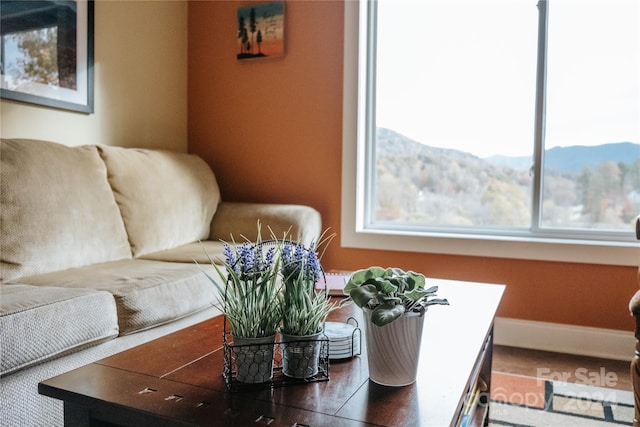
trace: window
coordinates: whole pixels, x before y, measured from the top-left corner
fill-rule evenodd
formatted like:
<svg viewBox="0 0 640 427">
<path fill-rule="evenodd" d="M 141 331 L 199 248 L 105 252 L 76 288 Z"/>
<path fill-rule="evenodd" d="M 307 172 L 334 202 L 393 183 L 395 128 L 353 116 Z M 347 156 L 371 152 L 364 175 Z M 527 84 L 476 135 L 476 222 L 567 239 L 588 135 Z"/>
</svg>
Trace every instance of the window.
<svg viewBox="0 0 640 427">
<path fill-rule="evenodd" d="M 343 245 L 376 248 L 637 265 L 639 254 L 633 231 L 633 220 L 640 212 L 640 61 L 639 5 L 635 0 L 591 1 L 552 0 L 440 1 L 379 0 L 345 5 L 345 131 L 343 203 Z M 587 256 L 582 252 L 599 248 Z"/>
</svg>

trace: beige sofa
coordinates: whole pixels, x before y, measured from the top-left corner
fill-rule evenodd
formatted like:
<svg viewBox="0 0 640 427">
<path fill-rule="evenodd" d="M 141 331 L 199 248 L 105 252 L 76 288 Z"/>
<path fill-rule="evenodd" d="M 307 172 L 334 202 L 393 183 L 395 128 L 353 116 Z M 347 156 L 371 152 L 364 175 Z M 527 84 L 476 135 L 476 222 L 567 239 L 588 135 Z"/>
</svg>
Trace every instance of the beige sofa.
<svg viewBox="0 0 640 427">
<path fill-rule="evenodd" d="M 72 147 L 45 141 L 4 139 L 0 143 L 0 400 L 0 422 L 2 426 L 54 426 L 62 424 L 63 411 L 60 402 L 37 394 L 38 382 L 218 314 L 211 304 L 215 300 L 210 284 L 200 268 L 209 269 L 206 252 L 215 259 L 222 254 L 222 240 L 256 240 L 258 219 L 265 234 L 269 227 L 280 236 L 291 227 L 292 236 L 307 243 L 318 238 L 321 230 L 320 214 L 311 207 L 296 205 L 228 203 L 222 201 L 214 173 L 204 161 L 195 155 L 155 150 L 131 149 L 92 145 Z"/>
</svg>

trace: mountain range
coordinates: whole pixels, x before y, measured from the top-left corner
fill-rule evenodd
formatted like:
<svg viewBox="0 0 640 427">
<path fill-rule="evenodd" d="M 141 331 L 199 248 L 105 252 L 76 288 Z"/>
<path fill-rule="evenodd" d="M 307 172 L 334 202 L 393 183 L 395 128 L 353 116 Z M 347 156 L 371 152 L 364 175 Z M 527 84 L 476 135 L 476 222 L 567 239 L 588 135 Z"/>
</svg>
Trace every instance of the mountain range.
<svg viewBox="0 0 640 427">
<path fill-rule="evenodd" d="M 579 172 L 585 165 L 593 169 L 599 165 L 602 161 L 607 160 L 613 161 L 617 163 L 622 162 L 631 164 L 640 159 L 640 144 L 628 142 L 618 142 L 616 143 L 610 143 L 594 146 L 581 146 L 555 147 L 545 151 L 545 164 L 547 169 L 559 172 Z M 532 161 L 530 157 L 524 156 L 516 156 L 512 157 L 506 156 L 492 156 L 485 159 L 493 164 L 500 166 L 518 169 L 527 169 L 531 167 Z"/>
<path fill-rule="evenodd" d="M 605 160 L 630 164 L 640 160 L 640 144 L 629 142 L 616 142 L 593 146 L 581 146 L 555 147 L 545 151 L 545 163 L 547 170 L 558 172 L 579 172 L 585 165 L 593 169 Z M 532 164 L 532 157 L 524 156 L 492 156 L 484 158 L 480 158 L 470 153 L 457 150 L 429 146 L 409 138 L 395 131 L 384 128 L 377 128 L 377 134 L 378 144 L 377 149 L 378 155 L 383 157 L 409 155 L 444 158 L 467 159 L 475 158 L 486 161 L 496 166 L 522 170 L 528 170 Z"/>
</svg>

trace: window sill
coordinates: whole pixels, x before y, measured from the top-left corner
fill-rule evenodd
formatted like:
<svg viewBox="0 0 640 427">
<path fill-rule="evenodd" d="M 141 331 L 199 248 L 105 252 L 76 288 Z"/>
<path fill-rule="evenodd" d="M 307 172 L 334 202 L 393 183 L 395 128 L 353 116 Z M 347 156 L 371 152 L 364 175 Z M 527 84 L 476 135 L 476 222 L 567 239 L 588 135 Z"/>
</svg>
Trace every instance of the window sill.
<svg viewBox="0 0 640 427">
<path fill-rule="evenodd" d="M 552 261 L 628 266 L 638 266 L 640 262 L 640 246 L 636 243 L 614 243 L 598 241 L 568 240 L 497 236 L 424 233 L 420 234 L 370 230 L 355 231 L 355 223 L 351 221 L 351 229 L 344 219 L 341 234 L 341 243 L 344 247 L 457 255 Z"/>
</svg>

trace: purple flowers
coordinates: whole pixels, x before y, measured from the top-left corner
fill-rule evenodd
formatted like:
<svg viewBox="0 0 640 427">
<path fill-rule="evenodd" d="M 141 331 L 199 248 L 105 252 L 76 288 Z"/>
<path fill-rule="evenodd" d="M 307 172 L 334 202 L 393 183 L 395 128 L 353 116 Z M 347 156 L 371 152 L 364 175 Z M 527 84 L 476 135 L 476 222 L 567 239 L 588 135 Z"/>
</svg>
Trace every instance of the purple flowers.
<svg viewBox="0 0 640 427">
<path fill-rule="evenodd" d="M 249 280 L 261 275 L 266 274 L 271 275 L 275 260 L 276 247 L 272 247 L 267 250 L 266 254 L 264 253 L 261 245 L 246 242 L 236 246 L 235 250 L 227 243 L 224 244 L 224 250 L 225 264 L 242 280 Z"/>
<path fill-rule="evenodd" d="M 303 281 L 307 283 L 314 284 L 319 280 L 322 270 L 317 253 L 313 250 L 314 244 L 309 248 L 304 247 L 303 245 L 290 242 L 284 242 L 282 249 L 282 265 L 281 269 L 285 283 L 292 281 Z"/>
</svg>

